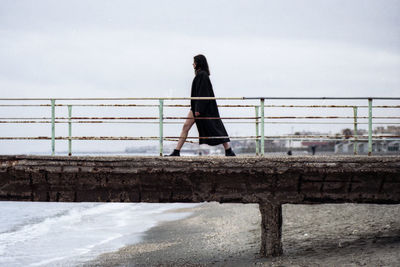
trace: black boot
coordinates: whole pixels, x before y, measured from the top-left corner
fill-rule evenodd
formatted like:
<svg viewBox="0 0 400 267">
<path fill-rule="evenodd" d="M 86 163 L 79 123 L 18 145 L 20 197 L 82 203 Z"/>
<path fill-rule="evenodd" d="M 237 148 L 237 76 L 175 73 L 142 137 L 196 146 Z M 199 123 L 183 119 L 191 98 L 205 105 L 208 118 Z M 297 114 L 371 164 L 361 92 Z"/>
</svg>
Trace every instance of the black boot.
<svg viewBox="0 0 400 267">
<path fill-rule="evenodd" d="M 232 149 L 233 148 L 229 148 L 225 150 L 225 156 L 236 156 Z"/>
<path fill-rule="evenodd" d="M 174 149 L 174 151 L 169 155 L 167 156 L 180 156 L 180 150 Z"/>
</svg>

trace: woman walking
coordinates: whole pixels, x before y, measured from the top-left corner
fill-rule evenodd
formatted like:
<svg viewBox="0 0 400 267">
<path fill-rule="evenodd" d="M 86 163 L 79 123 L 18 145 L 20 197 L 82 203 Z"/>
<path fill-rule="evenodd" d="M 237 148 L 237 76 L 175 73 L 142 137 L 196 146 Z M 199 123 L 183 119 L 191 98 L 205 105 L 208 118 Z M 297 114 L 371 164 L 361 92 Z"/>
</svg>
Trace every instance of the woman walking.
<svg viewBox="0 0 400 267">
<path fill-rule="evenodd" d="M 182 129 L 178 143 L 175 150 L 168 156 L 180 156 L 180 151 L 188 135 L 188 133 L 195 122 L 199 133 L 199 144 L 207 144 L 213 146 L 221 144 L 225 147 L 225 156 L 235 156 L 235 154 L 232 150 L 229 144 L 230 140 L 221 119 L 202 119 L 209 117 L 218 118 L 220 117 L 217 105 L 215 98 L 214 100 L 191 100 L 191 108 Z M 193 67 L 195 72 L 195 77 L 192 83 L 191 93 L 191 97 L 214 97 L 213 87 L 209 78 L 210 73 L 207 61 L 205 55 L 198 55 L 194 57 Z M 202 138 L 204 137 L 222 137 L 220 138 Z"/>
</svg>

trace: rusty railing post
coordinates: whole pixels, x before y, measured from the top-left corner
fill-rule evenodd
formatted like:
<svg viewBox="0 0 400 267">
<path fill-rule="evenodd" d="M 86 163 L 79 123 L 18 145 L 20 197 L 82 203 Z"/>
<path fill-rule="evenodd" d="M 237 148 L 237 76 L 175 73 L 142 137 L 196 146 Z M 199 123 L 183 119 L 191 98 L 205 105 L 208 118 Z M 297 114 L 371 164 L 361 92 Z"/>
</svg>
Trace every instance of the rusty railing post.
<svg viewBox="0 0 400 267">
<path fill-rule="evenodd" d="M 159 101 L 159 155 L 162 156 L 163 156 L 163 107 L 164 101 L 165 100 L 161 99 Z"/>
<path fill-rule="evenodd" d="M 358 146 L 357 148 L 358 144 L 357 142 L 358 138 L 358 133 L 357 116 L 357 106 L 355 106 L 353 107 L 354 121 L 354 145 L 353 143 L 354 150 L 353 148 L 354 152 L 354 155 L 357 155 L 358 153 Z"/>
<path fill-rule="evenodd" d="M 68 132 L 69 136 L 68 141 L 68 155 L 71 156 L 72 154 L 72 138 L 71 140 L 72 134 L 72 124 L 71 120 L 72 114 L 72 105 L 68 105 Z"/>
<path fill-rule="evenodd" d="M 259 99 L 261 100 L 261 156 L 264 156 L 265 144 L 264 146 L 265 139 L 264 141 L 265 136 L 264 131 L 265 127 L 264 126 L 265 121 L 264 112 L 264 98 Z"/>
<path fill-rule="evenodd" d="M 256 137 L 255 141 L 256 147 L 256 154 L 258 157 L 259 153 L 259 149 L 260 151 L 259 146 L 260 146 L 259 141 L 259 118 L 258 120 L 259 114 L 259 106 L 255 106 L 255 112 L 256 118 L 255 122 L 256 130 Z"/>
<path fill-rule="evenodd" d="M 372 100 L 373 102 L 372 98 L 369 98 L 368 101 L 368 155 L 371 156 L 372 154 Z"/>
<path fill-rule="evenodd" d="M 50 155 L 54 156 L 55 154 L 55 99 L 51 99 L 51 148 L 52 154 Z"/>
</svg>

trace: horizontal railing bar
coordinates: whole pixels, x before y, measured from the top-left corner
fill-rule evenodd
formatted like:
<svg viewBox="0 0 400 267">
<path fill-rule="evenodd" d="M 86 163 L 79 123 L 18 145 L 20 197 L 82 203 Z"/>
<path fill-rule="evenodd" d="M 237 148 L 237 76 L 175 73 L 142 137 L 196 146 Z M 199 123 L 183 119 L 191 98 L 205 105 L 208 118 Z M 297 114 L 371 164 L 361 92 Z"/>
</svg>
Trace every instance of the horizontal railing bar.
<svg viewBox="0 0 400 267">
<path fill-rule="evenodd" d="M 265 124 L 318 124 L 338 124 L 336 125 L 347 124 L 352 125 L 355 123 L 349 122 L 303 122 L 299 121 L 297 122 L 279 121 L 265 121 Z M 394 122 L 374 122 L 374 124 L 386 124 L 395 125 L 400 124 L 400 123 Z M 368 125 L 368 122 L 359 122 L 356 124 L 363 124 Z M 227 123 L 233 123 L 231 122 L 224 122 Z M 251 122 L 247 122 L 245 123 L 249 123 Z M 253 121 L 252 123 L 254 123 Z"/>
<path fill-rule="evenodd" d="M 54 106 L 59 107 L 63 106 L 84 107 L 157 107 L 160 105 L 156 104 L 57 104 Z M 17 105 L 19 104 L 4 105 L 0 104 L 0 107 L 49 107 L 52 105 L 48 104 L 43 104 L 31 105 L 25 104 Z M 218 105 L 218 107 L 256 107 L 259 105 Z M 173 105 L 169 104 L 171 105 L 162 105 L 165 107 L 190 107 L 190 105 L 178 104 Z"/>
<path fill-rule="evenodd" d="M 112 120 L 155 120 L 159 117 L 70 117 L 72 118 L 64 117 L 57 117 L 54 119 L 61 120 Z M 265 119 L 354 119 L 354 117 L 350 116 L 266 116 Z M 212 120 L 219 119 L 227 120 L 232 119 L 259 119 L 262 117 L 197 117 L 194 119 L 202 119 L 200 120 L 208 119 Z M 19 117 L 21 118 L 13 117 L 5 117 L 0 119 L 5 120 L 48 120 L 52 119 L 48 117 L 37 117 L 29 118 Z M 374 116 L 373 119 L 400 119 L 400 117 L 396 116 Z M 191 119 L 188 117 L 164 117 L 164 119 L 169 119 L 174 120 L 183 119 L 181 120 Z M 358 119 L 367 119 L 370 117 L 364 116 L 359 116 Z"/>
<path fill-rule="evenodd" d="M 65 124 L 69 123 L 74 124 L 89 124 L 93 123 L 95 124 L 108 123 L 113 124 L 111 123 L 118 124 L 159 124 L 159 122 L 153 121 L 102 121 L 74 121 L 70 122 L 66 121 L 55 121 L 54 123 L 61 124 Z M 17 124 L 22 123 L 20 124 L 39 123 L 44 123 L 42 124 L 48 123 L 52 123 L 51 121 L 0 121 L 0 123 L 7 124 Z M 184 123 L 180 122 L 164 122 L 164 124 L 178 124 L 180 125 Z M 254 124 L 254 122 L 249 121 L 251 122 L 225 122 L 228 123 L 247 123 Z"/>
<path fill-rule="evenodd" d="M 129 100 L 243 100 L 246 98 L 242 97 L 144 97 L 140 98 L 0 98 L 0 101 L 48 101 L 52 100 L 61 101 L 68 101 L 66 100 L 75 101 L 87 100 L 98 101 L 105 101 L 109 100 L 111 101 L 116 100 L 114 101 Z"/>
<path fill-rule="evenodd" d="M 69 124 L 67 123 L 76 124 L 102 124 L 100 123 L 109 124 L 159 124 L 159 121 L 70 121 L 72 122 L 64 121 L 56 121 L 53 123 L 62 124 Z M 266 121 L 265 124 L 313 124 L 318 125 L 329 124 L 333 124 L 340 125 L 345 124 L 354 125 L 350 122 L 298 122 L 276 121 Z M 0 123 L 5 124 L 20 124 L 41 123 L 45 124 L 47 123 L 51 123 L 51 121 L 39 121 L 0 121 Z M 254 121 L 234 122 L 236 121 L 227 121 L 226 124 L 254 124 Z M 395 122 L 374 122 L 374 124 L 383 124 L 396 125 L 400 124 Z M 164 122 L 164 124 L 174 124 L 181 125 L 183 122 Z M 366 124 L 367 126 L 368 122 L 362 123 L 364 122 L 358 122 L 358 124 Z"/>
<path fill-rule="evenodd" d="M 88 136 L 70 137 L 66 137 L 60 136 L 54 138 L 57 140 L 159 140 L 159 136 L 140 137 L 136 137 L 124 136 L 120 137 L 106 136 Z M 265 136 L 265 139 L 278 139 L 306 139 L 315 138 L 322 139 L 320 138 L 330 139 L 347 140 L 352 142 L 354 136 L 350 135 L 347 136 L 343 135 L 332 135 L 334 136 L 326 135 L 286 135 L 282 136 Z M 213 137 L 187 137 L 187 139 L 223 139 L 227 138 L 234 139 L 241 139 L 245 138 L 256 139 L 260 139 L 262 136 L 215 136 Z M 44 136 L 40 136 L 36 137 L 0 137 L 0 140 L 50 140 L 52 137 Z M 372 138 L 387 138 L 391 141 L 395 139 L 400 138 L 400 135 L 373 135 Z M 368 140 L 368 136 L 357 136 L 357 141 L 364 140 Z M 181 137 L 173 136 L 166 136 L 165 139 L 178 139 Z"/>
<path fill-rule="evenodd" d="M 158 107 L 158 104 L 100 104 L 55 104 L 56 107 L 68 106 L 81 107 Z M 289 108 L 287 107 L 294 108 L 351 108 L 355 107 L 360 108 L 368 108 L 368 106 L 341 105 L 265 105 L 265 108 Z M 50 104 L 39 104 L 35 105 L 23 104 L 11 104 L 7 105 L 3 104 L 0 104 L 0 107 L 50 107 Z M 258 107 L 258 105 L 216 105 L 219 107 Z M 385 105 L 379 106 L 373 106 L 374 109 L 379 108 L 400 108 L 400 105 L 391 106 Z M 175 105 L 164 105 L 164 107 L 189 107 L 191 105 L 177 104 Z"/>
<path fill-rule="evenodd" d="M 97 98 L 0 98 L 0 101 L 41 101 L 57 100 L 61 101 L 70 100 L 106 100 L 191 100 L 199 99 L 209 100 L 213 99 L 218 100 L 257 100 L 261 99 L 270 100 L 366 100 L 370 99 L 381 100 L 400 100 L 400 97 L 151 97 L 121 98 Z"/>
<path fill-rule="evenodd" d="M 266 116 L 263 118 L 268 119 L 354 119 L 354 117 L 352 116 L 296 116 Z M 196 119 L 255 119 L 260 118 L 262 117 L 196 117 Z M 376 116 L 371 118 L 375 119 L 400 119 L 400 117 L 386 116 Z M 187 119 L 187 117 L 166 117 L 163 119 Z M 361 116 L 356 118 L 360 119 L 367 119 L 370 117 L 364 116 Z"/>
<path fill-rule="evenodd" d="M 272 100 L 366 100 L 370 99 L 383 100 L 400 100 L 400 97 L 243 97 L 243 99 L 248 100 L 255 100 L 259 99 Z"/>
<path fill-rule="evenodd" d="M 279 108 L 283 107 L 300 108 L 351 108 L 355 107 L 360 108 L 368 108 L 368 106 L 347 105 L 266 105 L 263 107 L 267 107 L 271 108 L 274 107 Z M 386 106 L 373 106 L 373 108 L 400 108 L 400 105 L 393 106 L 389 106 L 385 105 Z"/>
<path fill-rule="evenodd" d="M 107 117 L 102 117 L 97 118 L 89 117 L 75 117 L 71 120 L 83 119 L 88 120 L 96 120 L 91 123 L 102 122 L 99 120 L 141 120 L 139 119 L 148 120 L 154 120 L 159 117 L 141 117 L 137 118 L 131 117 L 119 117 L 115 118 Z M 352 117 L 265 117 L 265 119 L 352 119 Z M 201 117 L 195 119 L 257 119 L 257 117 Z M 42 117 L 44 118 L 0 118 L 0 119 L 11 120 L 39 120 L 41 119 L 46 120 L 50 120 L 51 118 Z M 181 119 L 185 120 L 188 117 L 166 117 L 163 119 L 172 119 L 174 120 Z M 375 119 L 397 119 L 400 117 L 372 117 Z M 59 117 L 54 119 L 64 120 L 68 120 L 68 118 Z M 358 119 L 366 119 L 369 117 L 358 117 Z M 71 123 L 77 123 L 75 120 Z M 87 122 L 90 123 L 90 121 Z"/>
<path fill-rule="evenodd" d="M 55 140 L 159 140 L 159 137 L 99 137 L 87 136 L 83 136 L 81 137 L 55 137 Z M 40 136 L 36 137 L 0 137 L 0 140 L 50 140 L 53 138 L 46 136 Z"/>
</svg>

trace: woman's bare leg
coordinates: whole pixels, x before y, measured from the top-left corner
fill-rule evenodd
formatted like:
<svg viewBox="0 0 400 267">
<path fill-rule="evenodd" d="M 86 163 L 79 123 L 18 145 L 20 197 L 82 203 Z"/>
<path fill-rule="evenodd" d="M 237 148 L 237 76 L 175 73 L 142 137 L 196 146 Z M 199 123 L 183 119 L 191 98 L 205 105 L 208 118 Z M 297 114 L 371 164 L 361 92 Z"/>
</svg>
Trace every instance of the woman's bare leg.
<svg viewBox="0 0 400 267">
<path fill-rule="evenodd" d="M 195 122 L 194 115 L 193 117 L 193 112 L 190 110 L 187 116 L 187 118 L 183 126 L 178 143 L 177 142 L 176 150 L 181 150 L 182 147 L 188 135 L 188 133 L 191 128 Z"/>
<path fill-rule="evenodd" d="M 229 142 L 225 142 L 224 144 L 223 142 L 223 146 L 225 150 L 229 149 L 230 147 L 230 146 Z"/>
<path fill-rule="evenodd" d="M 230 146 L 229 142 L 225 142 L 224 144 L 223 142 L 223 145 L 225 149 L 225 156 L 236 156 L 236 155 L 232 150 Z"/>
</svg>

